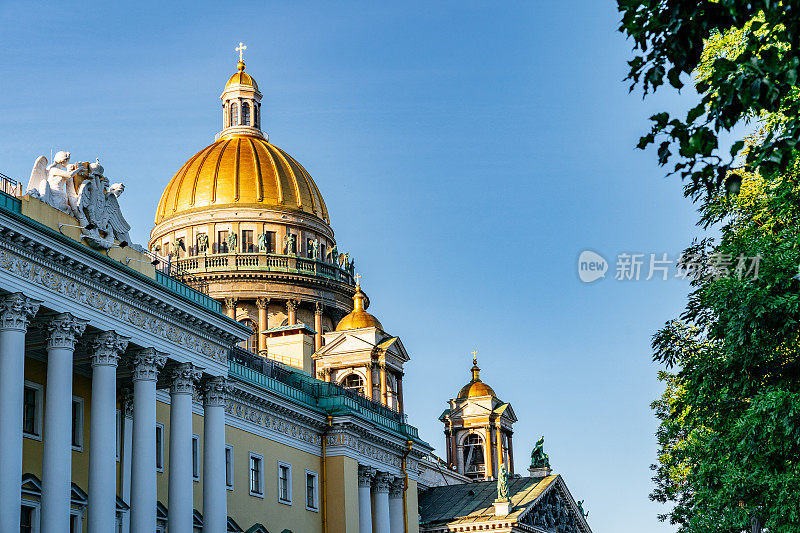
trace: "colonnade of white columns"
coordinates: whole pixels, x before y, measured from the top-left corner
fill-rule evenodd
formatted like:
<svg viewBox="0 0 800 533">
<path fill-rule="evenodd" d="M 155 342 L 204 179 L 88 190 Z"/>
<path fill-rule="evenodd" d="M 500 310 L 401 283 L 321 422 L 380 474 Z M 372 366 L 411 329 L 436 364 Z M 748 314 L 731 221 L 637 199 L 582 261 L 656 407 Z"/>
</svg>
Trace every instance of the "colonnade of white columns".
<svg viewBox="0 0 800 533">
<path fill-rule="evenodd" d="M 359 465 L 358 474 L 359 520 L 359 533 L 402 533 L 404 529 L 403 504 L 402 500 L 404 483 L 403 478 L 394 476 L 367 466 Z"/>
<path fill-rule="evenodd" d="M 167 360 L 166 355 L 152 348 L 139 349 L 130 356 L 129 339 L 110 330 L 84 338 L 92 368 L 92 389 L 89 444 L 88 529 L 89 533 L 107 533 L 115 530 L 116 515 L 117 469 L 115 447 L 118 362 L 127 349 L 133 385 L 132 421 L 124 415 L 124 428 L 132 428 L 132 439 L 124 439 L 122 497 L 130 506 L 130 522 L 124 524 L 123 530 L 132 533 L 152 533 L 156 528 L 157 480 L 155 444 L 157 379 Z M 43 432 L 42 485 L 39 529 L 43 533 L 60 533 L 70 530 L 72 439 L 72 386 L 74 349 L 85 330 L 87 322 L 68 313 L 61 313 L 44 322 L 47 339 L 47 375 Z M 0 297 L 0 466 L 0 533 L 17 533 L 20 529 L 22 461 L 25 334 L 41 303 L 17 293 Z M 193 529 L 192 404 L 194 388 L 202 373 L 190 364 L 178 364 L 169 375 L 171 399 L 170 415 L 169 526 L 170 533 L 191 533 Z M 204 438 L 204 530 L 225 532 L 227 519 L 227 494 L 225 482 L 225 436 L 224 405 L 229 386 L 224 378 L 212 378 L 204 382 L 205 433 Z"/>
</svg>

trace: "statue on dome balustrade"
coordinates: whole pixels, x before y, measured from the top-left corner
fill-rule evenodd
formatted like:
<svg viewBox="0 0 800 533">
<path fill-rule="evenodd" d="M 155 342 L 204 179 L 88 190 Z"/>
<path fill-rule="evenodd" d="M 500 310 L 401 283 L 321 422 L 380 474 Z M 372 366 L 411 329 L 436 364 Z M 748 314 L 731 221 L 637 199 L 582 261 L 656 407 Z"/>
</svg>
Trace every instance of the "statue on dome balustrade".
<svg viewBox="0 0 800 533">
<path fill-rule="evenodd" d="M 288 255 L 293 254 L 295 249 L 295 236 L 291 234 L 287 234 L 284 238 L 285 254 Z"/>
<path fill-rule="evenodd" d="M 236 232 L 231 232 L 227 237 L 226 242 L 227 240 L 228 250 L 231 253 L 236 253 L 237 245 L 238 238 Z"/>
<path fill-rule="evenodd" d="M 257 238 L 257 242 L 258 248 L 260 253 L 266 253 L 268 248 L 269 237 L 266 232 L 262 232 L 264 233 L 259 234 Z"/>
<path fill-rule="evenodd" d="M 204 233 L 200 233 L 197 238 L 197 244 L 198 252 L 203 253 L 207 251 L 209 242 L 208 235 Z"/>
</svg>

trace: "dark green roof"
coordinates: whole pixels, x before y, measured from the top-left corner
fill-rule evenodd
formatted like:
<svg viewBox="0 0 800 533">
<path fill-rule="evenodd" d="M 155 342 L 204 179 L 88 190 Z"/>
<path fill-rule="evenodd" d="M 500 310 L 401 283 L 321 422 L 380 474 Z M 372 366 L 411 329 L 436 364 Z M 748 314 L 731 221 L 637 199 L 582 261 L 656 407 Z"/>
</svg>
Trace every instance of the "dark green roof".
<svg viewBox="0 0 800 533">
<path fill-rule="evenodd" d="M 481 522 L 495 519 L 493 503 L 497 496 L 497 481 L 483 481 L 430 488 L 419 495 L 420 524 L 426 526 Z M 522 477 L 509 479 L 509 494 L 512 505 L 511 513 L 503 519 L 516 518 L 533 503 L 559 476 L 553 475 L 540 478 Z"/>
</svg>

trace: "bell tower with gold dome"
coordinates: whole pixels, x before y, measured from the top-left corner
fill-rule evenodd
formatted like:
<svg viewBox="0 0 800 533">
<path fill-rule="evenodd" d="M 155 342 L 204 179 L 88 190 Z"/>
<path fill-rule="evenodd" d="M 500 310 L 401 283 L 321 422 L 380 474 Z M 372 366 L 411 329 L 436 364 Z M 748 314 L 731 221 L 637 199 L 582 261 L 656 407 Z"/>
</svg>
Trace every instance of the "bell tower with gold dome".
<svg viewBox="0 0 800 533">
<path fill-rule="evenodd" d="M 306 169 L 282 149 L 269 142 L 269 136 L 262 130 L 261 93 L 255 80 L 245 69 L 242 53 L 246 47 L 240 42 L 237 70 L 228 80 L 221 95 L 223 128 L 215 137 L 214 142 L 191 157 L 179 168 L 166 187 L 159 202 L 149 242 L 149 249 L 160 256 L 190 284 L 207 288 L 208 295 L 224 303 L 228 316 L 253 329 L 253 336 L 241 347 L 267 356 L 268 330 L 305 325 L 305 331 L 313 335 L 314 352 L 322 346 L 324 333 L 334 330 L 338 321 L 352 310 L 355 287 L 351 255 L 339 253 L 325 202 L 316 184 Z"/>
<path fill-rule="evenodd" d="M 481 380 L 477 359 L 477 351 L 473 351 L 473 365 L 471 369 L 472 378 L 459 392 L 456 398 L 449 400 L 449 406 L 440 417 L 445 426 L 444 432 L 446 441 L 447 462 L 459 472 L 475 480 L 493 479 L 499 471 L 501 465 L 505 464 L 510 475 L 514 475 L 514 465 L 512 441 L 513 425 L 517 420 L 511 405 L 503 402 L 497 397 L 493 388 Z"/>
</svg>

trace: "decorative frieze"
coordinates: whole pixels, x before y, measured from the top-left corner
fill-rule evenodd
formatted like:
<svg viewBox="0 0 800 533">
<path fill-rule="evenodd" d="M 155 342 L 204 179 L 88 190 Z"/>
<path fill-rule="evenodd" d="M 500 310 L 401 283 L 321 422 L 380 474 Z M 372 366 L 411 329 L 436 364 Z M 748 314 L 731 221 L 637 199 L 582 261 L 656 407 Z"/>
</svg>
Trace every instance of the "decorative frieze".
<svg viewBox="0 0 800 533">
<path fill-rule="evenodd" d="M 254 407 L 235 400 L 228 400 L 226 406 L 226 413 L 253 424 L 290 437 L 296 440 L 319 446 L 321 442 L 319 434 L 300 425 L 289 421 L 283 418 Z"/>
<path fill-rule="evenodd" d="M 189 394 L 194 396 L 195 388 L 195 384 L 199 381 L 202 376 L 202 371 L 198 370 L 195 366 L 190 363 L 184 363 L 179 365 L 172 371 L 171 376 L 170 390 L 171 394 Z"/>
<path fill-rule="evenodd" d="M 21 292 L 5 295 L 0 301 L 0 330 L 9 330 L 26 331 L 31 319 L 35 316 L 42 302 L 26 297 Z"/>
<path fill-rule="evenodd" d="M 92 367 L 99 366 L 117 366 L 120 356 L 124 353 L 127 348 L 130 338 L 117 334 L 115 331 L 111 330 L 94 335 L 88 342 L 88 347 L 91 353 L 91 363 Z"/>
<path fill-rule="evenodd" d="M 38 265 L 7 250 L 0 250 L 0 268 L 15 276 L 37 285 L 71 300 L 78 306 L 86 306 L 104 314 L 130 324 L 143 331 L 166 339 L 175 344 L 198 353 L 222 363 L 227 363 L 227 348 L 220 344 L 210 342 L 152 314 L 127 304 L 81 282 L 76 281 L 45 267 Z"/>
<path fill-rule="evenodd" d="M 48 336 L 47 349 L 66 349 L 73 350 L 77 341 L 85 330 L 88 320 L 80 319 L 69 313 L 62 313 L 49 320 L 45 326 Z"/>
<path fill-rule="evenodd" d="M 132 368 L 132 377 L 133 381 L 143 380 L 156 381 L 160 371 L 166 363 L 166 355 L 152 348 L 148 348 L 137 351 L 132 360 L 131 366 Z"/>
</svg>

